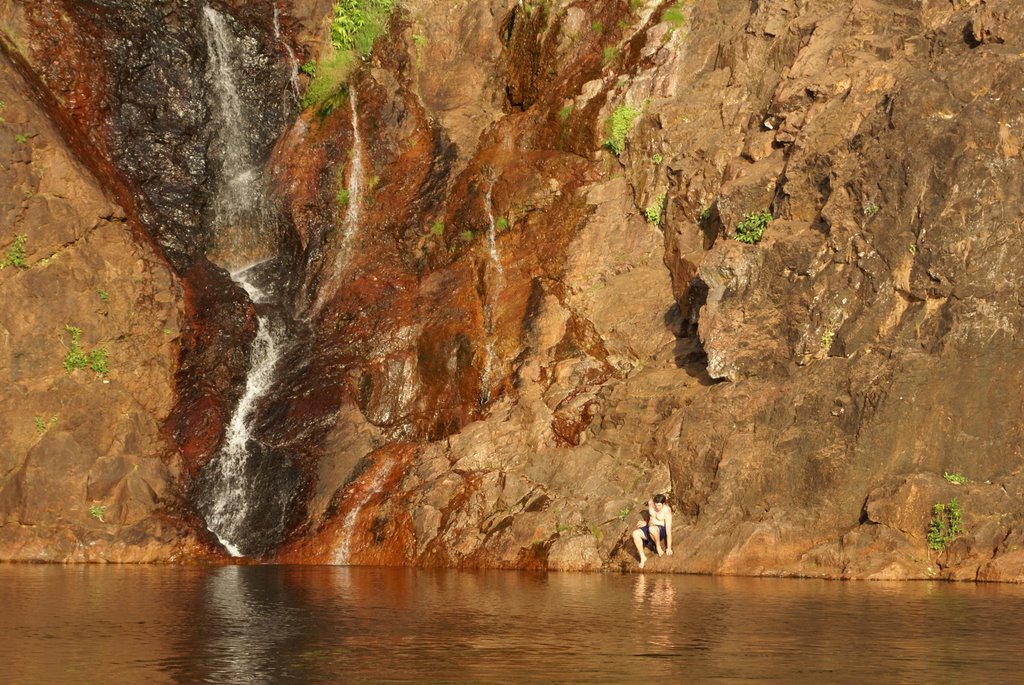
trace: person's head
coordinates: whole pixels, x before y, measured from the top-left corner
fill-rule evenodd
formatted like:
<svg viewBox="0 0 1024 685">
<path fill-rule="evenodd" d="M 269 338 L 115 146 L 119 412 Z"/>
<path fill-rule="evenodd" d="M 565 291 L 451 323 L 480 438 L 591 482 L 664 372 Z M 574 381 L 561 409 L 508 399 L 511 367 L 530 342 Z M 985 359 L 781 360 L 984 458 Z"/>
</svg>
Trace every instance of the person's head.
<svg viewBox="0 0 1024 685">
<path fill-rule="evenodd" d="M 660 494 L 655 494 L 652 498 L 653 503 L 660 508 L 660 505 L 664 505 L 667 499 L 664 494 L 658 493 Z"/>
</svg>

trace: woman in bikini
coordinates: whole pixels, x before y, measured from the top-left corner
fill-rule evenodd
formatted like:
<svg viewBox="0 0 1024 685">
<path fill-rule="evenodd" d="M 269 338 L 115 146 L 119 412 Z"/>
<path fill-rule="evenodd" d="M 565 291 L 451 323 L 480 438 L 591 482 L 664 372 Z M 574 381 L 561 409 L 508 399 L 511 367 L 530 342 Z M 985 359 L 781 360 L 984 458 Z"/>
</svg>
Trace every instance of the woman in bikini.
<svg viewBox="0 0 1024 685">
<path fill-rule="evenodd" d="M 659 556 L 672 554 L 672 509 L 667 503 L 665 494 L 655 494 L 648 503 L 648 521 L 641 520 L 632 535 L 633 539 L 638 551 L 640 568 L 644 567 L 647 559 L 644 549 L 646 545 L 652 545 Z"/>
</svg>

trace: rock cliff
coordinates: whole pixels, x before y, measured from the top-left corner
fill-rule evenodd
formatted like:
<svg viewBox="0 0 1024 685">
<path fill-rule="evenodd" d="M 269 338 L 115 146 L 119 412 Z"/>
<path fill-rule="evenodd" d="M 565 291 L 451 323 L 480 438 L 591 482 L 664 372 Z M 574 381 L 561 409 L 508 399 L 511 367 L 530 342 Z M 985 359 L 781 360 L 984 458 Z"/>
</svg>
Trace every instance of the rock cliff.
<svg viewBox="0 0 1024 685">
<path fill-rule="evenodd" d="M 1024 401 L 1020 263 L 1023 10 L 1009 0 L 514 1 L 414 0 L 397 3 L 373 49 L 318 99 L 308 75 L 331 64 L 330 1 L 15 2 L 3 9 L 0 147 L 3 269 L 0 274 L 3 467 L 0 471 L 0 558 L 135 561 L 225 556 L 207 525 L 232 425 L 247 428 L 242 553 L 271 561 L 586 570 L 636 567 L 630 532 L 650 492 L 668 491 L 675 511 L 674 554 L 647 565 L 662 572 L 1024 581 L 1021 412 Z M 233 423 L 267 320 L 284 331 L 269 391 Z M 232 145 L 244 145 L 264 187 L 243 216 L 227 212 Z M 228 141 L 219 71 L 230 47 L 245 141 Z M 264 259 L 265 299 L 237 271 Z M 86 368 L 65 371 L 66 354 L 80 348 Z M 763 237 L 734 240 L 759 223 Z"/>
</svg>

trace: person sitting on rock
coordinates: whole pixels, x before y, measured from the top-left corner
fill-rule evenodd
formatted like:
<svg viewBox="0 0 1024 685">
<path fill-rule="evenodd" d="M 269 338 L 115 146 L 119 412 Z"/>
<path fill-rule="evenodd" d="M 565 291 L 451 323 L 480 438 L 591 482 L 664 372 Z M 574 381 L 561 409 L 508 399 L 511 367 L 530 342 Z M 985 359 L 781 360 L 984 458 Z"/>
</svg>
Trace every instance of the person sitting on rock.
<svg viewBox="0 0 1024 685">
<path fill-rule="evenodd" d="M 649 546 L 656 551 L 659 556 L 672 554 L 672 511 L 666 500 L 666 494 L 655 494 L 648 502 L 648 510 L 646 514 L 646 521 L 641 518 L 632 534 L 633 539 L 638 551 L 640 568 L 644 568 L 647 558 L 644 548 Z"/>
</svg>

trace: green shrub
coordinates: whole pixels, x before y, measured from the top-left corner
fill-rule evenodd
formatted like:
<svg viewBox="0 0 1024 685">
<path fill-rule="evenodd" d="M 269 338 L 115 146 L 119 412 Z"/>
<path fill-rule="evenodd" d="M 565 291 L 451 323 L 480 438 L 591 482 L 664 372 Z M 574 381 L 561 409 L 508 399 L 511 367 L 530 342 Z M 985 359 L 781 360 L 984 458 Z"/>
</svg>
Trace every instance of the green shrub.
<svg viewBox="0 0 1024 685">
<path fill-rule="evenodd" d="M 104 375 L 109 371 L 108 364 L 109 357 L 108 352 L 105 347 L 100 347 L 91 351 L 87 354 L 89 366 L 94 372 Z"/>
<path fill-rule="evenodd" d="M 27 238 L 25 234 L 15 236 L 15 241 L 7 251 L 3 260 L 0 264 L 0 268 L 10 266 L 21 268 L 29 268 L 26 259 L 24 246 Z"/>
<path fill-rule="evenodd" d="M 654 199 L 654 203 L 646 208 L 644 213 L 647 221 L 652 224 L 659 224 L 664 207 L 666 198 L 666 193 L 663 192 Z"/>
<path fill-rule="evenodd" d="M 747 213 L 742 220 L 737 226 L 734 239 L 747 244 L 756 244 L 761 240 L 768 225 L 774 218 L 769 210 L 763 210 L 760 212 L 755 212 Z"/>
<path fill-rule="evenodd" d="M 670 24 L 673 30 L 685 27 L 686 19 L 684 12 L 685 3 L 681 2 L 672 6 L 665 10 L 662 16 L 662 20 Z"/>
<path fill-rule="evenodd" d="M 107 373 L 109 356 L 105 347 L 99 347 L 87 353 L 82 349 L 80 343 L 82 332 L 78 327 L 66 325 L 63 330 L 70 335 L 71 341 L 63 361 L 63 366 L 66 372 L 70 374 L 79 369 L 89 368 L 95 372 L 103 375 Z"/>
<path fill-rule="evenodd" d="M 933 516 L 930 523 L 927 537 L 929 549 L 936 551 L 941 551 L 964 532 L 962 524 L 962 511 L 957 498 L 953 498 L 946 504 L 938 503 L 933 506 Z"/>
<path fill-rule="evenodd" d="M 341 88 L 351 73 L 354 61 L 350 52 L 346 51 L 336 51 L 317 65 L 316 73 L 308 85 L 302 97 L 302 107 L 308 107 L 319 104 L 338 94 Z"/>
<path fill-rule="evenodd" d="M 438 237 L 442 236 L 445 230 L 445 226 L 444 221 L 438 220 L 431 227 L 430 232 L 433 236 Z"/>
<path fill-rule="evenodd" d="M 943 477 L 946 481 L 952 484 L 959 485 L 963 485 L 967 483 L 968 479 L 960 473 L 952 473 L 944 472 Z"/>
<path fill-rule="evenodd" d="M 621 105 L 614 110 L 606 125 L 608 137 L 604 144 L 617 156 L 621 155 L 625 145 L 627 135 L 634 122 L 642 113 L 640 109 L 629 105 Z"/>
<path fill-rule="evenodd" d="M 373 44 L 378 35 L 383 32 L 394 3 L 393 0 L 339 0 L 334 4 L 330 32 L 331 42 L 337 50 L 354 50 L 362 55 L 368 55 L 372 49 Z"/>
<path fill-rule="evenodd" d="M 498 232 L 502 232 L 508 230 L 510 226 L 508 219 L 502 216 L 497 218 L 495 222 L 495 227 Z"/>
<path fill-rule="evenodd" d="M 312 60 L 308 60 L 298 69 L 303 73 L 308 76 L 312 78 L 316 76 L 317 68 L 316 62 Z"/>
<path fill-rule="evenodd" d="M 65 371 L 69 374 L 78 369 L 85 369 L 88 365 L 88 359 L 80 346 L 80 340 L 82 333 L 81 329 L 67 324 L 63 330 L 71 336 L 71 341 L 64 359 L 63 364 Z"/>
<path fill-rule="evenodd" d="M 572 114 L 574 107 L 573 103 L 568 105 L 564 106 L 559 110 L 559 118 L 564 121 Z"/>
<path fill-rule="evenodd" d="M 101 522 L 104 522 L 103 517 L 106 509 L 105 505 L 96 504 L 89 507 L 89 515 L 95 518 Z"/>
</svg>

